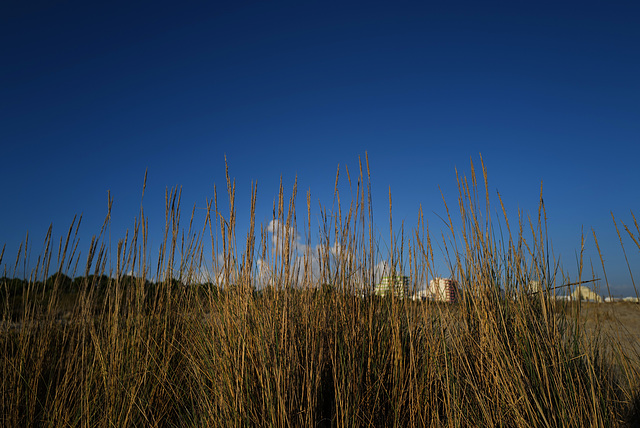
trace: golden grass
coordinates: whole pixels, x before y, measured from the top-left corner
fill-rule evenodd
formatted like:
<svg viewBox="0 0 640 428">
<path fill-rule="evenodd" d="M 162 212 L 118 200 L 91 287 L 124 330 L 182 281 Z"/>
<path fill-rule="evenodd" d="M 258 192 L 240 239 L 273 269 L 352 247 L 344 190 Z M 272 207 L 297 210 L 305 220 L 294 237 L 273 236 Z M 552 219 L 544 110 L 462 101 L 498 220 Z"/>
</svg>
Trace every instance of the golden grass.
<svg viewBox="0 0 640 428">
<path fill-rule="evenodd" d="M 336 210 L 322 212 L 318 247 L 298 248 L 292 231 L 296 229 L 295 185 L 287 206 L 282 186 L 273 210 L 278 242 L 272 249 L 268 229 L 255 223 L 256 186 L 252 187 L 251 218 L 246 239 L 240 245 L 236 237 L 235 185 L 226 174 L 230 212 L 218 211 L 217 190 L 201 229 L 194 225 L 193 213 L 185 233 L 180 224 L 180 191 L 167 192 L 164 238 L 157 260 L 149 260 L 148 225 L 143 208 L 132 232 L 118 242 L 114 273 L 103 277 L 108 262 L 103 229 L 92 242 L 74 293 L 60 274 L 46 282 L 50 272 L 75 273 L 80 265 L 77 248 L 78 223 L 75 219 L 55 254 L 50 232 L 45 239 L 45 249 L 27 285 L 13 290 L 12 280 L 2 279 L 3 305 L 0 336 L 0 414 L 2 426 L 446 426 L 624 426 L 638 421 L 639 389 L 638 355 L 630 356 L 608 336 L 586 334 L 577 311 L 558 309 L 548 296 L 556 286 L 557 265 L 548 246 L 545 209 L 541 195 L 537 222 L 519 217 L 517 230 L 512 230 L 500 197 L 505 224 L 498 239 L 491 221 L 486 170 L 482 164 L 485 197 L 483 203 L 473 164 L 471 177 L 458 177 L 460 225 L 454 222 L 445 201 L 449 232 L 434 238 L 422 219 L 409 236 L 395 234 L 390 225 L 390 254 L 379 254 L 373 227 L 369 170 L 366 161 L 355 178 L 355 199 L 341 206 L 336 174 Z M 452 271 L 466 293 L 456 305 L 414 302 L 395 298 L 360 297 L 362 290 L 373 290 L 375 263 L 383 256 L 398 273 L 406 266 L 413 285 L 434 277 L 434 240 L 440 240 Z M 524 289 L 533 280 L 542 282 L 546 292 L 528 296 Z M 204 282 L 201 273 L 208 253 L 212 253 L 210 278 Z M 13 276 L 32 243 L 27 240 L 15 260 Z M 306 224 L 311 241 L 311 207 L 308 193 Z M 138 277 L 125 276 L 131 270 L 145 274 Z M 637 246 L 637 236 L 623 225 Z M 393 222 L 389 193 L 389 222 Z"/>
</svg>

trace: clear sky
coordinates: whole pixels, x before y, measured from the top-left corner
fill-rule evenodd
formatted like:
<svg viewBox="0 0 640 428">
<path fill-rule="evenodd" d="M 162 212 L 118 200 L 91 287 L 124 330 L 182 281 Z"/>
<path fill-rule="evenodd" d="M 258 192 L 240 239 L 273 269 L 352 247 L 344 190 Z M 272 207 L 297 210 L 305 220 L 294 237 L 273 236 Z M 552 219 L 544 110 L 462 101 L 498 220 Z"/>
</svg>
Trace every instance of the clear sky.
<svg viewBox="0 0 640 428">
<path fill-rule="evenodd" d="M 299 2 L 27 1 L 12 0 L 0 2 L 0 245 L 6 244 L 4 263 L 11 264 L 19 245 L 29 231 L 35 258 L 50 222 L 57 236 L 66 233 L 74 214 L 83 214 L 80 249 L 87 251 L 91 236 L 98 233 L 107 210 L 107 191 L 113 196 L 112 235 L 120 239 L 139 213 L 143 176 L 149 170 L 144 204 L 153 234 L 161 235 L 164 222 L 164 191 L 176 185 L 182 186 L 185 212 L 213 197 L 213 185 L 224 188 L 224 154 L 237 186 L 241 225 L 246 218 L 252 180 L 259 181 L 257 221 L 268 224 L 281 175 L 288 190 L 298 177 L 301 209 L 310 188 L 314 204 L 331 205 L 335 172 L 339 164 L 356 172 L 359 156 L 369 153 L 376 223 L 384 237 L 388 236 L 387 192 L 393 192 L 394 218 L 414 228 L 420 203 L 433 228 L 444 213 L 439 187 L 453 207 L 457 196 L 455 170 L 468 175 L 470 158 L 478 164 L 480 152 L 488 169 L 491 194 L 499 191 L 510 213 L 536 214 L 541 181 L 553 247 L 568 272 L 575 268 L 582 226 L 587 236 L 584 255 L 600 266 L 590 233 L 594 228 L 604 252 L 611 286 L 626 295 L 632 284 L 609 212 L 632 225 L 631 211 L 640 216 L 640 52 L 640 2 L 539 1 L 365 2 Z M 635 280 L 640 282 L 639 251 L 629 239 L 625 241 Z"/>
</svg>

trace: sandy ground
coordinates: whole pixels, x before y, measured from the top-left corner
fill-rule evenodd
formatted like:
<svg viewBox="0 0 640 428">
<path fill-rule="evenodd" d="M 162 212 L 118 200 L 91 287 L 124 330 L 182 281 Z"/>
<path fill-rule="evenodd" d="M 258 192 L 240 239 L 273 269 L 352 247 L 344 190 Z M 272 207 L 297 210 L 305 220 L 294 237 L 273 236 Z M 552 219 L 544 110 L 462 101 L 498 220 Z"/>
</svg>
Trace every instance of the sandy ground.
<svg viewBox="0 0 640 428">
<path fill-rule="evenodd" d="M 568 309 L 572 314 L 579 313 L 580 322 L 593 337 L 601 337 L 609 345 L 607 349 L 615 355 L 623 355 L 640 368 L 640 303 L 615 302 L 613 303 L 590 303 L 574 304 Z"/>
</svg>

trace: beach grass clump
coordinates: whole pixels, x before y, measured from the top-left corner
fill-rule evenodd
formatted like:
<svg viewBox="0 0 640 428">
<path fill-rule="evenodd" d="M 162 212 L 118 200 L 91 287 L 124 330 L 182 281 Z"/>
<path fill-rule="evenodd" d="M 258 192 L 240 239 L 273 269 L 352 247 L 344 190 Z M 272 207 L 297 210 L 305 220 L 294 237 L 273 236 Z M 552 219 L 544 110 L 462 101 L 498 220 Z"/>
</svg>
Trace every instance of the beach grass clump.
<svg viewBox="0 0 640 428">
<path fill-rule="evenodd" d="M 30 276 L 18 279 L 15 274 L 27 251 L 21 248 L 11 271 L 0 280 L 2 310 L 0 337 L 0 419 L 1 426 L 270 426 L 628 426 L 638 420 L 639 386 L 639 355 L 630 355 L 607 334 L 590 334 L 579 320 L 579 311 L 568 310 L 551 298 L 563 281 L 548 243 L 545 206 L 541 196 L 537 220 L 518 218 L 518 226 L 512 230 L 501 199 L 502 223 L 498 234 L 491 221 L 487 174 L 482 164 L 481 187 L 473 167 L 469 178 L 459 177 L 458 218 L 445 202 L 447 229 L 438 237 L 421 220 L 409 234 L 394 229 L 390 194 L 389 199 L 389 251 L 382 255 L 373 224 L 369 169 L 365 161 L 353 183 L 355 198 L 341 206 L 336 176 L 337 205 L 332 212 L 321 212 L 316 248 L 297 242 L 296 185 L 287 201 L 282 185 L 269 227 L 255 224 L 257 187 L 253 187 L 247 238 L 236 237 L 235 184 L 227 177 L 228 213 L 218 210 L 217 194 L 208 204 L 204 223 L 195 226 L 193 213 L 185 231 L 180 222 L 180 195 L 177 189 L 167 192 L 164 237 L 157 259 L 150 258 L 148 223 L 143 209 L 130 232 L 118 242 L 114 260 L 109 260 L 103 229 L 92 241 L 86 260 L 79 260 L 77 221 L 58 244 L 47 234 L 44 250 Z M 436 277 L 434 247 L 440 248 L 463 293 L 456 303 L 414 301 L 401 294 L 382 297 L 373 294 L 383 260 L 388 275 L 406 275 L 413 289 Z M 311 206 L 307 195 L 306 226 L 311 241 Z M 625 225 L 625 229 L 637 246 L 637 234 Z"/>
</svg>

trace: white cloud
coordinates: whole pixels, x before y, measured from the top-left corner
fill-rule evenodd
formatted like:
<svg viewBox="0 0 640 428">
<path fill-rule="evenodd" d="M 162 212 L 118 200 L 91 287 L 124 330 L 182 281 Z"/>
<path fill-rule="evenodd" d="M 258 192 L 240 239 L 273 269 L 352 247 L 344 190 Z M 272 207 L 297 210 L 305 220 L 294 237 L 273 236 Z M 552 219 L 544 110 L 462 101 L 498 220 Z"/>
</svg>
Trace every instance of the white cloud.
<svg viewBox="0 0 640 428">
<path fill-rule="evenodd" d="M 302 239 L 295 228 L 291 226 L 288 226 L 284 223 L 278 220 L 271 220 L 266 229 L 271 235 L 271 239 L 273 247 L 273 252 L 278 250 L 282 251 L 285 244 L 288 241 L 291 251 L 294 253 L 300 252 L 305 250 L 306 246 L 302 241 Z"/>
<path fill-rule="evenodd" d="M 391 275 L 392 269 L 389 263 L 388 262 L 383 260 L 383 261 L 378 262 L 375 266 L 374 271 L 374 282 L 376 283 L 380 282 L 383 276 L 386 276 Z"/>
</svg>

